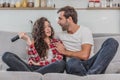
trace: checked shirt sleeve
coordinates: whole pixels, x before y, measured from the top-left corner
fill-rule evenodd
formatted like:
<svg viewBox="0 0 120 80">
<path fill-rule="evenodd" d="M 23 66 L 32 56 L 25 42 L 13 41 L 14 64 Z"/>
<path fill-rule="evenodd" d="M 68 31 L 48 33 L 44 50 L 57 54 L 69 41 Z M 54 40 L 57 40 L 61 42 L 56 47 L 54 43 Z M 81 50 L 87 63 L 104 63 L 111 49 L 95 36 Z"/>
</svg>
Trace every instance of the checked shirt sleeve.
<svg viewBox="0 0 120 80">
<path fill-rule="evenodd" d="M 28 49 L 29 60 L 33 60 L 35 62 L 39 62 L 40 61 L 40 57 L 37 52 L 33 44 L 31 44 Z"/>
</svg>

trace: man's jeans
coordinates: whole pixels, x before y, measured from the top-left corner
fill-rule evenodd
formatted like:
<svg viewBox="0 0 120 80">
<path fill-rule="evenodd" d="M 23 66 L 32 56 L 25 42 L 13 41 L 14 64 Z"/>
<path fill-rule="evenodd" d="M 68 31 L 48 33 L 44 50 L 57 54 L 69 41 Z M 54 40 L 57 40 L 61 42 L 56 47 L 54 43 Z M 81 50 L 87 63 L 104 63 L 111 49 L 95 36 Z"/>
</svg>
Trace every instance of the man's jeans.
<svg viewBox="0 0 120 80">
<path fill-rule="evenodd" d="M 56 73 L 60 73 L 64 72 L 65 64 L 65 62 L 63 60 L 59 61 L 57 61 L 48 65 L 42 67 L 38 66 L 31 66 L 26 63 L 17 56 L 17 55 L 10 52 L 8 52 L 4 53 L 4 55 L 2 57 L 2 59 L 10 68 L 7 70 L 12 71 L 27 71 L 38 72 L 42 74 L 56 72 Z"/>
<path fill-rule="evenodd" d="M 83 76 L 89 74 L 100 74 L 104 73 L 111 60 L 112 60 L 116 53 L 117 49 L 119 45 L 117 41 L 115 39 L 111 38 L 110 38 L 106 40 L 102 45 L 100 50 L 98 51 L 96 55 L 95 55 L 91 58 L 85 61 L 83 61 L 79 59 L 75 58 L 71 58 L 66 64 L 66 72 L 70 74 L 73 74 Z"/>
</svg>

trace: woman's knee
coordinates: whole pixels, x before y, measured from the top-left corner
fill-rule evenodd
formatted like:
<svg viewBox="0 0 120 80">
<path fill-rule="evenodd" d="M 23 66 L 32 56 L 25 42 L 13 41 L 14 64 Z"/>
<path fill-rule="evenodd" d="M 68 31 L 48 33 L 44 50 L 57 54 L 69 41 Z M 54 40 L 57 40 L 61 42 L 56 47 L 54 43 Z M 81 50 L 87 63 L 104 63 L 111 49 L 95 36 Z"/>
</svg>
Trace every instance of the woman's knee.
<svg viewBox="0 0 120 80">
<path fill-rule="evenodd" d="M 2 59 L 5 63 L 8 59 L 9 61 L 9 58 L 11 58 L 12 53 L 8 52 L 5 52 L 2 57 Z"/>
</svg>

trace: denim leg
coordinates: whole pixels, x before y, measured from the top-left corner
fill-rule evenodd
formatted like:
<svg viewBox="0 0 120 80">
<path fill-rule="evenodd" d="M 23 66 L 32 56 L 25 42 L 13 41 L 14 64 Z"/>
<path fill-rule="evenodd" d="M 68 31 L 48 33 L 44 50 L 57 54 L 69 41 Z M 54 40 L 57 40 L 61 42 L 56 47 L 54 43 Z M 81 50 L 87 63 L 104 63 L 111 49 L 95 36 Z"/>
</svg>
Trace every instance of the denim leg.
<svg viewBox="0 0 120 80">
<path fill-rule="evenodd" d="M 65 61 L 63 60 L 59 60 L 61 61 L 57 61 L 48 65 L 41 67 L 33 72 L 37 72 L 42 74 L 49 73 L 54 73 L 52 72 L 57 73 L 63 73 L 65 68 Z"/>
<path fill-rule="evenodd" d="M 95 60 L 93 64 L 89 70 L 88 70 L 87 74 L 99 74 L 103 73 L 109 64 L 111 60 L 112 60 L 116 53 L 117 49 L 119 45 L 117 41 L 115 40 L 116 39 L 110 38 L 106 40 L 101 47 L 101 48 L 98 52 Z"/>
<path fill-rule="evenodd" d="M 2 60 L 11 68 L 9 69 L 13 69 L 15 71 L 30 71 L 30 68 L 28 64 L 27 64 L 23 61 L 16 55 L 10 52 L 8 52 L 4 53 L 4 55 L 2 56 Z"/>
<path fill-rule="evenodd" d="M 84 61 L 79 60 L 81 59 L 74 58 L 72 58 L 66 62 L 66 72 L 69 74 L 73 74 L 82 76 L 86 75 L 87 70 L 86 72 L 86 66 L 84 66 Z"/>
</svg>

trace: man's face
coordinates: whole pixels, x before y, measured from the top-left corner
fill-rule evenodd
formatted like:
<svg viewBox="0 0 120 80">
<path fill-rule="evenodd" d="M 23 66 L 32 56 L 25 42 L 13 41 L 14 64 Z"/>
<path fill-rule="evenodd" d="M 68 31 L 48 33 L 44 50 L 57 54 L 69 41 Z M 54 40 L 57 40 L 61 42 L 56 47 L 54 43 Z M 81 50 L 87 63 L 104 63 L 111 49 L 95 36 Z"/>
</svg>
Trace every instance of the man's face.
<svg viewBox="0 0 120 80">
<path fill-rule="evenodd" d="M 59 12 L 58 23 L 62 28 L 63 31 L 68 30 L 69 25 L 68 21 L 64 16 L 64 11 L 60 11 L 62 12 Z"/>
</svg>

